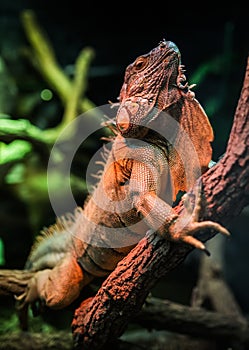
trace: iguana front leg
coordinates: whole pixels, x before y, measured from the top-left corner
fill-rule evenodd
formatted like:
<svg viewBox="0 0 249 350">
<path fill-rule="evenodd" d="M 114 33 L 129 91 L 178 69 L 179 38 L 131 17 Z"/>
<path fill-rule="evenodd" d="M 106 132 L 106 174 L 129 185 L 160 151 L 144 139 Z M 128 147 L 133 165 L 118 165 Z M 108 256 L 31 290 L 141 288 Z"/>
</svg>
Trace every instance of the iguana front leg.
<svg viewBox="0 0 249 350">
<path fill-rule="evenodd" d="M 205 246 L 201 241 L 194 237 L 195 234 L 201 230 L 209 229 L 214 230 L 226 235 L 230 235 L 229 231 L 217 222 L 209 221 L 204 221 L 200 222 L 199 218 L 202 207 L 201 181 L 198 181 L 195 187 L 195 201 L 194 206 L 191 205 L 190 200 L 191 195 L 187 193 L 183 196 L 184 206 L 184 210 L 179 216 L 170 205 L 157 196 L 157 185 L 158 179 L 155 173 L 151 176 L 146 165 L 137 163 L 137 171 L 139 167 L 139 175 L 143 184 L 141 194 L 135 194 L 134 204 L 140 214 L 150 228 L 158 232 L 162 237 L 175 242 L 184 242 L 198 249 L 208 252 Z"/>
<path fill-rule="evenodd" d="M 177 241 L 180 240 L 206 252 L 208 255 L 210 254 L 203 243 L 199 240 L 193 236 L 193 235 L 201 230 L 209 229 L 214 230 L 225 235 L 230 236 L 230 234 L 228 230 L 217 222 L 210 221 L 208 220 L 199 222 L 199 219 L 202 208 L 203 201 L 201 181 L 198 181 L 195 187 L 194 201 L 194 205 L 191 204 L 190 199 L 191 195 L 187 192 L 182 198 L 184 206 L 184 212 L 178 217 L 176 221 L 172 223 L 169 228 L 169 233 L 172 238 Z"/>
</svg>

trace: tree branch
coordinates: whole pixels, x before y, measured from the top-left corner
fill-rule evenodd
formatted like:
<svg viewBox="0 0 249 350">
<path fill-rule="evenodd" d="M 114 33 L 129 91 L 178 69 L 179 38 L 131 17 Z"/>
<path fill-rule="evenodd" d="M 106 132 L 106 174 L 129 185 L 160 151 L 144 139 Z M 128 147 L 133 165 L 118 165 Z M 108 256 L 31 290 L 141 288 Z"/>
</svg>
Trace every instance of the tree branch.
<svg viewBox="0 0 249 350">
<path fill-rule="evenodd" d="M 239 317 L 234 317 L 234 315 L 228 315 L 213 311 L 209 311 L 195 307 L 194 308 L 165 300 L 161 300 L 153 297 L 154 298 L 148 298 L 141 311 L 134 317 L 133 321 L 149 329 L 168 330 L 178 333 L 187 334 L 197 337 L 203 337 L 208 339 L 223 340 L 227 341 L 236 339 L 245 343 L 249 344 L 249 325 Z"/>
<path fill-rule="evenodd" d="M 19 270 L 7 270 L 3 269 L 1 270 L 0 271 L 0 296 L 9 295 L 13 294 L 16 295 L 22 294 L 25 290 L 30 279 L 34 276 L 34 272 Z"/>
<path fill-rule="evenodd" d="M 72 325 L 75 349 L 101 349 L 108 340 L 119 337 L 125 329 L 129 321 L 141 308 L 147 296 L 151 289 L 161 277 L 181 263 L 192 250 L 192 248 L 183 244 L 175 244 L 159 238 L 154 232 L 143 238 L 137 245 L 118 265 L 105 281 L 94 298 L 84 302 L 76 311 Z M 202 176 L 203 187 L 206 200 L 206 209 L 201 218 L 216 221 L 227 226 L 233 217 L 239 215 L 242 210 L 249 202 L 249 100 L 249 57 L 248 60 L 244 82 L 237 108 L 235 113 L 233 126 L 225 155 L 220 162 Z M 217 232 L 203 232 L 198 237 L 204 241 L 211 239 Z M 182 203 L 176 209 L 180 214 L 182 209 Z"/>
</svg>

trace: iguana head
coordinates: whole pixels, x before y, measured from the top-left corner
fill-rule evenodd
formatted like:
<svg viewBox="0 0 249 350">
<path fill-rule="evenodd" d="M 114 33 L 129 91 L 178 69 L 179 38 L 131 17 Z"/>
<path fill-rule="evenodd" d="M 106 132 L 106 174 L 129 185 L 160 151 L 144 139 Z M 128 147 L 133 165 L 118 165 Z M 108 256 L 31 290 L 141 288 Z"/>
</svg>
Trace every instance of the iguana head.
<svg viewBox="0 0 249 350">
<path fill-rule="evenodd" d="M 138 139 L 160 145 L 166 150 L 175 190 L 174 197 L 180 190 L 184 191 L 192 186 L 202 171 L 206 171 L 212 156 L 213 129 L 204 110 L 196 98 L 194 92 L 190 90 L 194 85 L 188 85 L 181 62 L 181 56 L 178 48 L 173 42 L 162 40 L 159 45 L 148 53 L 139 57 L 126 68 L 124 82 L 120 94 L 120 104 L 116 118 L 117 129 L 124 138 Z"/>
<path fill-rule="evenodd" d="M 126 137 L 136 137 L 143 136 L 145 128 L 154 116 L 154 113 L 151 113 L 153 108 L 157 110 L 164 110 L 169 102 L 169 93 L 171 89 L 176 87 L 179 82 L 180 52 L 174 42 L 162 40 L 159 45 L 146 54 L 140 56 L 126 68 L 123 86 L 121 89 L 119 98 L 120 102 L 120 106 L 118 111 L 116 120 L 117 126 L 121 134 Z"/>
</svg>

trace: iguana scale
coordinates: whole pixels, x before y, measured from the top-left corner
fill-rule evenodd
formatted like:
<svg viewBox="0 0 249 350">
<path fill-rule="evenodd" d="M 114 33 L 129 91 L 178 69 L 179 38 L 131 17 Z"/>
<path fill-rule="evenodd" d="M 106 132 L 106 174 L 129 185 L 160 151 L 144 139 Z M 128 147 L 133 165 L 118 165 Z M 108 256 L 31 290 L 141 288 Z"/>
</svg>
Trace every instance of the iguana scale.
<svg viewBox="0 0 249 350">
<path fill-rule="evenodd" d="M 71 219 L 67 217 L 57 219 L 57 222 L 46 230 L 42 238 L 38 238 L 31 251 L 25 268 L 36 272 L 25 293 L 17 298 L 21 308 L 42 299 L 48 307 L 56 309 L 65 307 L 73 302 L 79 295 L 82 289 L 95 278 L 106 276 L 112 272 L 120 260 L 132 249 L 148 230 L 153 230 L 169 241 L 184 242 L 205 251 L 205 245 L 193 235 L 202 228 L 210 228 L 228 235 L 227 230 L 218 224 L 210 221 L 198 222 L 199 200 L 194 209 L 194 214 L 187 210 L 186 217 L 178 216 L 171 205 L 180 191 L 187 192 L 196 180 L 196 165 L 189 156 L 189 166 L 194 176 L 188 182 L 180 152 L 187 153 L 186 145 L 179 131 L 181 127 L 189 137 L 196 151 L 201 173 L 207 170 L 212 154 L 213 131 L 207 116 L 187 82 L 181 63 L 181 56 L 178 48 L 174 43 L 164 40 L 148 53 L 139 57 L 126 68 L 124 82 L 119 95 L 119 105 L 115 121 L 116 133 L 100 179 L 94 191 L 87 200 L 83 208 L 77 208 Z M 163 137 L 157 130 L 170 128 L 170 118 L 176 121 L 177 127 L 172 130 L 173 144 Z"/>
</svg>

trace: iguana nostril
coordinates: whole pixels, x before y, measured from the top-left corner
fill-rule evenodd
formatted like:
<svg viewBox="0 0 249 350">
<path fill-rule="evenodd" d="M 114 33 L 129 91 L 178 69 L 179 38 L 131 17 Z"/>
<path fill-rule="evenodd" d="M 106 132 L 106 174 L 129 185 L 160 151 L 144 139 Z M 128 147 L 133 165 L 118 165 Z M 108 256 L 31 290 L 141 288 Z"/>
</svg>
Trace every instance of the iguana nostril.
<svg viewBox="0 0 249 350">
<path fill-rule="evenodd" d="M 179 50 L 175 43 L 174 43 L 171 41 L 167 41 L 167 44 L 168 48 L 172 49 L 176 52 L 179 53 Z"/>
</svg>

